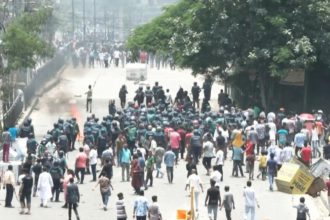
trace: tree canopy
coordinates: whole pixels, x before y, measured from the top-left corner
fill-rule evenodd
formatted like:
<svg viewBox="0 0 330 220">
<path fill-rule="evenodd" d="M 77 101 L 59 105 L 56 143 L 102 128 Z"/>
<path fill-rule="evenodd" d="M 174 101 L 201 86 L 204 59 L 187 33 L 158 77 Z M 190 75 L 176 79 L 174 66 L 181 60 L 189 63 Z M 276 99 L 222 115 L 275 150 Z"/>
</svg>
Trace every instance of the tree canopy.
<svg viewBox="0 0 330 220">
<path fill-rule="evenodd" d="M 19 17 L 10 23 L 5 32 L 2 39 L 2 45 L 1 45 L 3 53 L 8 62 L 8 66 L 4 71 L 8 73 L 13 70 L 18 70 L 24 68 L 31 68 L 35 67 L 38 58 L 48 57 L 52 56 L 54 51 L 51 44 L 44 39 L 43 35 L 47 23 L 52 14 L 52 9 L 41 9 L 35 12 L 24 13 Z"/>
<path fill-rule="evenodd" d="M 280 0 L 216 0 L 181 0 L 178 4 L 165 8 L 163 14 L 149 23 L 136 29 L 128 40 L 127 47 L 134 50 L 141 49 L 153 52 L 160 51 L 173 55 L 178 66 L 191 68 L 194 74 L 203 74 L 208 73 L 218 76 L 224 80 L 231 74 L 255 74 L 261 94 L 261 104 L 266 108 L 271 97 L 272 84 L 285 76 L 291 69 L 302 69 L 307 72 L 320 62 L 329 68 L 330 64 L 329 56 L 330 50 L 330 1 L 324 0 L 308 0 L 304 1 L 294 0 L 290 1 Z"/>
</svg>

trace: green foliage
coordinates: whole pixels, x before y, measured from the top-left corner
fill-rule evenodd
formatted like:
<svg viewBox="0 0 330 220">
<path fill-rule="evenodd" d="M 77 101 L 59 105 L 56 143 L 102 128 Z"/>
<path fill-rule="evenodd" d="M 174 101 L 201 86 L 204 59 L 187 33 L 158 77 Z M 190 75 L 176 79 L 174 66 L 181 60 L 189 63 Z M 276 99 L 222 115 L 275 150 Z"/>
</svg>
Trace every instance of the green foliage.
<svg viewBox="0 0 330 220">
<path fill-rule="evenodd" d="M 4 55 L 8 61 L 8 66 L 5 72 L 8 73 L 13 70 L 17 70 L 25 68 L 33 68 L 36 63 L 38 58 L 43 58 L 53 56 L 54 50 L 50 44 L 46 42 L 42 36 L 42 33 L 48 20 L 52 13 L 51 9 L 41 9 L 36 12 L 30 13 L 26 13 L 22 14 L 19 18 L 11 23 L 7 28 L 4 34 L 2 42 L 2 49 Z"/>
<path fill-rule="evenodd" d="M 290 1 L 278 0 L 245 0 L 241 1 L 235 0 L 182 0 L 177 4 L 166 9 L 162 15 L 151 22 L 137 29 L 129 39 L 127 46 L 132 49 L 142 49 L 153 52 L 158 51 L 173 55 L 178 66 L 191 68 L 194 74 L 212 73 L 226 79 L 229 74 L 242 73 L 248 74 L 252 72 L 256 74 L 260 89 L 265 88 L 272 88 L 272 83 L 285 76 L 290 69 L 303 69 L 308 70 L 322 62 L 330 70 L 330 1 L 322 0 L 308 0 L 304 1 L 294 0 Z M 262 95 L 266 97 L 266 91 L 261 91 Z M 268 106 L 264 99 L 263 107 Z"/>
</svg>

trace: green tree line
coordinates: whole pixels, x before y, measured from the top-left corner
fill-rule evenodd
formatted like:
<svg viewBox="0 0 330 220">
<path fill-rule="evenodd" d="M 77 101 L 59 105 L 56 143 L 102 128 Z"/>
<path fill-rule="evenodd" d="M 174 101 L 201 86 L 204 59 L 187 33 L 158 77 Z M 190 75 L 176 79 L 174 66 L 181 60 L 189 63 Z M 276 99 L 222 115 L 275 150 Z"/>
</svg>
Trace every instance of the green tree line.
<svg viewBox="0 0 330 220">
<path fill-rule="evenodd" d="M 176 64 L 184 68 L 191 68 L 194 74 L 211 74 L 219 77 L 225 82 L 237 83 L 237 81 L 229 81 L 229 78 L 245 74 L 254 76 L 260 95 L 259 99 L 262 107 L 266 109 L 270 106 L 274 92 L 274 85 L 292 70 L 301 70 L 307 74 L 314 74 L 313 70 L 321 65 L 325 68 L 330 68 L 330 62 L 329 58 L 330 48 L 330 1 L 324 0 L 308 0 L 304 1 L 294 0 L 289 1 L 281 0 L 182 0 L 176 4 L 165 8 L 163 14 L 150 22 L 136 29 L 127 42 L 127 47 L 134 51 L 141 49 L 152 52 L 160 52 L 171 54 L 175 59 Z"/>
</svg>

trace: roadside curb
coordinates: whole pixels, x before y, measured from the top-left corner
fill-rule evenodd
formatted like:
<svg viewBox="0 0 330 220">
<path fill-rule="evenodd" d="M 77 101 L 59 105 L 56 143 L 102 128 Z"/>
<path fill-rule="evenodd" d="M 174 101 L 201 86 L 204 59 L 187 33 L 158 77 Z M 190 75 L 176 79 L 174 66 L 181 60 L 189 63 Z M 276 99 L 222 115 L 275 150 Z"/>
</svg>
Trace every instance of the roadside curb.
<svg viewBox="0 0 330 220">
<path fill-rule="evenodd" d="M 22 112 L 20 117 L 17 122 L 17 125 L 22 125 L 25 120 L 30 116 L 35 108 L 38 104 L 39 102 L 39 98 L 43 96 L 44 94 L 48 92 L 60 83 L 61 79 L 62 78 L 60 78 L 62 74 L 67 67 L 67 65 L 64 65 L 55 75 L 55 77 L 51 80 L 43 87 L 37 90 L 33 99 L 31 103 L 27 108 L 27 110 Z"/>
</svg>

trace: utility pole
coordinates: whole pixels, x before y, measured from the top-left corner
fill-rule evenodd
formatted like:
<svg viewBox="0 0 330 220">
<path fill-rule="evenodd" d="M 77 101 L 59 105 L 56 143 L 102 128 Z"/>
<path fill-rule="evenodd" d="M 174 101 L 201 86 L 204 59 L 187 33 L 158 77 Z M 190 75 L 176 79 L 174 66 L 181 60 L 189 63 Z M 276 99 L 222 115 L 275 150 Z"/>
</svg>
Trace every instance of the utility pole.
<svg viewBox="0 0 330 220">
<path fill-rule="evenodd" d="M 74 40 L 75 36 L 75 9 L 74 0 L 72 0 L 72 37 Z"/>
<path fill-rule="evenodd" d="M 93 20 L 94 18 L 94 42 L 96 39 L 96 0 L 93 0 L 93 4 L 94 14 Z"/>
<path fill-rule="evenodd" d="M 104 36 L 105 42 L 107 39 L 107 12 L 105 8 L 104 9 Z"/>
<path fill-rule="evenodd" d="M 84 42 L 86 38 L 86 25 L 85 10 L 85 0 L 83 0 L 83 38 Z"/>
</svg>

